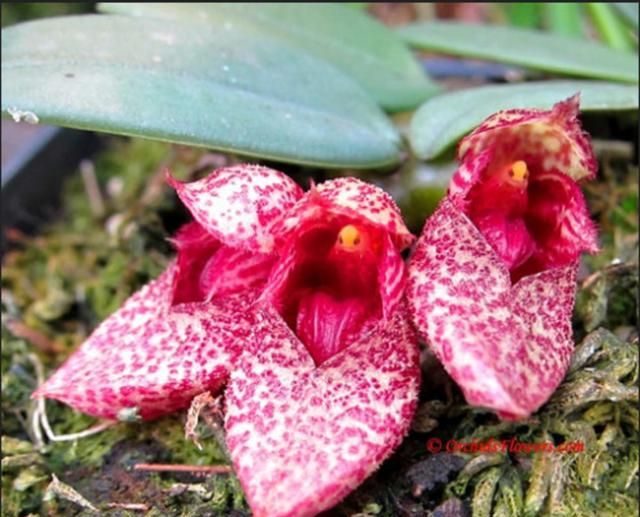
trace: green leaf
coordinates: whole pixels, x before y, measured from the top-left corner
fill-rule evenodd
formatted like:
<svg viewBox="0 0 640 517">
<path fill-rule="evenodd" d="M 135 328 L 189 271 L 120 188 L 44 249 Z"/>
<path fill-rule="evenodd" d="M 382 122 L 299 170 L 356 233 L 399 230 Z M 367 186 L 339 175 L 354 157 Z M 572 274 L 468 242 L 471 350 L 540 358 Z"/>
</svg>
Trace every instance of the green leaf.
<svg viewBox="0 0 640 517">
<path fill-rule="evenodd" d="M 637 31 L 639 23 L 639 2 L 614 2 L 613 5 L 616 9 Z"/>
<path fill-rule="evenodd" d="M 581 5 L 576 3 L 552 2 L 544 4 L 545 20 L 545 27 L 552 32 L 571 37 L 579 38 L 583 37 L 583 23 Z"/>
<path fill-rule="evenodd" d="M 524 66 L 565 75 L 606 79 L 627 82 L 639 82 L 638 56 L 631 53 L 618 51 L 597 43 L 545 32 L 494 26 L 469 25 L 457 23 L 437 22 L 426 22 L 406 26 L 397 30 L 406 42 L 421 49 L 437 51 L 454 55 L 484 59 Z"/>
<path fill-rule="evenodd" d="M 453 92 L 436 97 L 423 104 L 415 113 L 411 122 L 409 134 L 410 143 L 415 155 L 422 159 L 431 159 L 436 157 L 482 122 L 486 117 L 500 110 L 518 108 L 532 108 L 549 109 L 553 104 L 579 92 L 581 96 L 581 111 L 609 111 L 638 109 L 638 87 L 605 82 L 589 81 L 545 81 L 511 85 L 488 86 Z"/>
<path fill-rule="evenodd" d="M 343 4 L 351 8 L 359 9 L 363 10 L 368 8 L 368 3 L 364 2 L 361 3 L 357 2 L 346 2 Z"/>
<path fill-rule="evenodd" d="M 197 21 L 207 24 L 214 32 L 219 32 L 221 27 L 231 26 L 247 32 L 278 38 L 282 43 L 308 52 L 319 58 L 327 60 L 353 78 L 385 108 L 394 111 L 414 108 L 436 92 L 438 88 L 428 80 L 424 72 L 409 50 L 394 33 L 364 13 L 347 6 L 335 4 L 221 3 L 206 4 L 180 3 L 103 3 L 99 5 L 100 11 L 144 17 Z"/>
<path fill-rule="evenodd" d="M 282 161 L 337 167 L 375 167 L 397 162 L 399 158 L 399 136 L 390 121 L 356 84 L 333 67 L 307 54 L 265 38 L 256 38 L 241 26 L 217 31 L 202 31 L 192 24 L 106 15 L 53 18 L 18 25 L 2 31 L 2 112 L 23 120 L 142 137 L 200 146 Z"/>
<path fill-rule="evenodd" d="M 630 52 L 633 48 L 632 44 L 627 35 L 627 28 L 622 20 L 620 20 L 615 11 L 609 5 L 602 3 L 587 2 L 585 6 L 590 17 L 599 34 L 601 39 L 610 47 L 623 51 Z"/>
<path fill-rule="evenodd" d="M 540 22 L 541 12 L 544 4 L 536 2 L 517 2 L 503 4 L 503 8 L 504 10 L 510 25 L 518 27 L 533 28 L 537 28 Z"/>
</svg>

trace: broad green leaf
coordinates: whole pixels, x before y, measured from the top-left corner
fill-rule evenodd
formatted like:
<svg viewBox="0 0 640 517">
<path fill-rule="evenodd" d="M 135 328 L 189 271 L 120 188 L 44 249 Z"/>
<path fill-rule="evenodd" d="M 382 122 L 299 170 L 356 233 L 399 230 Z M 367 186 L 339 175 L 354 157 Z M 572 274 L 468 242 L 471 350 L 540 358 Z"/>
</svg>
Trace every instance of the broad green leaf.
<svg viewBox="0 0 640 517">
<path fill-rule="evenodd" d="M 427 22 L 401 27 L 398 32 L 407 43 L 421 49 L 436 51 L 454 55 L 484 59 L 518 65 L 565 75 L 603 79 L 627 82 L 638 82 L 639 75 L 638 56 L 632 53 L 617 51 L 595 42 L 577 39 L 552 33 L 497 26 L 487 26 L 442 22 Z"/>
<path fill-rule="evenodd" d="M 424 72 L 409 50 L 394 33 L 364 13 L 347 6 L 335 4 L 237 3 L 194 4 L 190 3 L 103 3 L 98 5 L 101 11 L 143 17 L 198 21 L 208 25 L 215 33 L 224 28 L 232 28 L 257 35 L 265 34 L 277 38 L 285 45 L 299 48 L 331 63 L 353 78 L 385 108 L 392 111 L 412 109 L 437 92 L 437 87 L 427 79 Z M 323 77 L 316 75 L 317 80 L 321 82 Z"/>
<path fill-rule="evenodd" d="M 555 103 L 580 92 L 581 100 L 580 105 L 582 111 L 608 111 L 637 109 L 639 104 L 638 91 L 636 86 L 594 81 L 545 81 L 510 85 L 487 86 L 454 92 L 438 96 L 426 102 L 415 112 L 410 125 L 409 138 L 414 154 L 422 159 L 431 159 L 436 157 L 482 122 L 486 117 L 500 110 L 518 108 L 533 108 L 548 109 Z"/>
<path fill-rule="evenodd" d="M 374 167 L 396 162 L 399 158 L 399 137 L 391 122 L 357 84 L 323 61 L 263 37 L 255 38 L 240 27 L 215 31 L 198 30 L 200 26 L 173 21 L 137 19 L 122 16 L 88 15 L 84 16 L 54 18 L 18 25 L 2 31 L 2 112 L 18 118 L 56 125 L 150 138 L 200 146 L 276 160 L 334 167 Z"/>
</svg>

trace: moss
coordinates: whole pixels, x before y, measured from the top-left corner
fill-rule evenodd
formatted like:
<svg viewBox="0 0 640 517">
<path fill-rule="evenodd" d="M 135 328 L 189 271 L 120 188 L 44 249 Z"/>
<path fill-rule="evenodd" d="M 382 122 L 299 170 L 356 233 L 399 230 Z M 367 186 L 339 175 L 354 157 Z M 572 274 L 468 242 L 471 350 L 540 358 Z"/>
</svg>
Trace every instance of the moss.
<svg viewBox="0 0 640 517">
<path fill-rule="evenodd" d="M 184 423 L 184 419 L 182 415 L 180 417 L 174 416 L 170 416 L 158 421 L 146 431 L 152 437 L 172 449 L 172 462 L 181 464 L 198 465 L 210 465 L 227 463 L 228 460 L 215 439 L 211 436 L 203 435 L 201 441 L 202 449 L 198 449 L 193 442 L 185 440 Z"/>
<path fill-rule="evenodd" d="M 47 477 L 41 472 L 30 470 L 22 470 L 17 476 L 3 473 L 2 482 L 1 512 L 3 516 L 25 516 L 29 514 L 38 512 L 42 502 L 42 494 L 46 486 Z M 32 485 L 25 489 L 19 489 L 21 486 L 20 480 L 26 480 L 27 476 L 40 481 Z"/>
</svg>

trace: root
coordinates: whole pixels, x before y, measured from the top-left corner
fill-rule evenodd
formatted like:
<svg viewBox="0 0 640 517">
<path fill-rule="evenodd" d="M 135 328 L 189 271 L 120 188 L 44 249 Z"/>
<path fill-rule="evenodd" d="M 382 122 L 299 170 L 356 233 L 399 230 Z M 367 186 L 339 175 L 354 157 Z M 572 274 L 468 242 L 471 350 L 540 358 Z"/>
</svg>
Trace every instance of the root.
<svg viewBox="0 0 640 517">
<path fill-rule="evenodd" d="M 31 428 L 36 447 L 40 450 L 45 449 L 45 443 L 42 430 L 50 442 L 56 442 L 71 441 L 88 437 L 101 432 L 117 423 L 114 421 L 103 421 L 85 430 L 73 433 L 59 435 L 54 432 L 49 422 L 46 409 L 46 400 L 44 397 L 36 398 L 35 407 L 31 416 Z M 42 364 L 39 359 L 35 354 L 29 354 L 29 358 L 33 364 L 36 372 L 37 386 L 44 384 L 44 372 Z"/>
</svg>

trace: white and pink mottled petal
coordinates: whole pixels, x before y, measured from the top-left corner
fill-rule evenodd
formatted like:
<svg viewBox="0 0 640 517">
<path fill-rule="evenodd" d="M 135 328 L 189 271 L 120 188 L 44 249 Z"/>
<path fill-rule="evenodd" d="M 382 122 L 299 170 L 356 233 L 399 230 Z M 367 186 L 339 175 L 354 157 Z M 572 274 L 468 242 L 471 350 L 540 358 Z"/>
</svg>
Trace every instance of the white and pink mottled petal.
<svg viewBox="0 0 640 517">
<path fill-rule="evenodd" d="M 393 317 L 317 367 L 305 348 L 273 308 L 267 308 L 259 314 L 251 350 L 241 356 L 237 368 L 232 372 L 226 395 L 226 439 L 234 466 L 255 517 L 299 517 L 312 516 L 335 505 L 368 477 L 399 444 L 408 430 L 416 406 L 420 375 L 415 334 L 402 307 Z"/>
<path fill-rule="evenodd" d="M 180 304 L 170 308 L 170 296 L 174 272 L 173 263 L 161 276 L 138 291 L 117 311 L 100 324 L 92 334 L 32 396 L 57 399 L 80 411 L 100 418 L 115 419 L 134 414 L 143 419 L 151 419 L 188 407 L 192 398 L 205 391 L 218 391 L 225 384 L 231 364 L 241 351 L 250 332 L 250 317 L 247 308 L 256 294 L 250 292 L 226 298 L 219 302 Z"/>
<path fill-rule="evenodd" d="M 392 241 L 390 236 L 386 233 L 384 240 L 381 254 L 378 266 L 378 282 L 382 304 L 383 317 L 388 320 L 396 311 L 404 295 L 406 276 L 406 267 L 403 259 L 396 249 Z"/>
<path fill-rule="evenodd" d="M 524 160 L 528 163 L 535 163 L 537 168 L 542 171 L 559 170 L 576 181 L 593 178 L 597 170 L 597 161 L 593 153 L 589 137 L 582 129 L 578 118 L 579 110 L 579 93 L 569 98 L 554 105 L 551 110 L 529 109 L 516 109 L 500 111 L 489 117 L 471 133 L 460 142 L 458 149 L 458 159 L 463 163 L 473 158 L 485 149 L 492 147 L 497 159 L 507 157 L 512 160 Z"/>
<path fill-rule="evenodd" d="M 261 253 L 253 251 L 223 246 L 205 264 L 200 275 L 200 289 L 205 295 L 205 300 L 210 300 L 215 297 L 220 297 L 249 290 L 261 288 L 266 283 L 276 258 L 274 253 Z"/>
<path fill-rule="evenodd" d="M 408 247 L 415 241 L 415 237 L 410 233 L 405 224 L 401 213 L 397 205 L 388 193 L 376 186 L 352 177 L 344 177 L 326 181 L 314 187 L 302 198 L 288 215 L 274 231 L 279 237 L 284 238 L 298 227 L 302 221 L 316 216 L 324 211 L 337 215 L 343 215 L 356 220 L 363 220 L 389 233 L 398 251 L 402 251 Z"/>
<path fill-rule="evenodd" d="M 199 273 L 216 253 L 220 247 L 219 241 L 205 230 L 197 221 L 191 221 L 180 228 L 170 240 L 177 250 L 177 257 L 175 263 L 175 271 L 173 277 L 173 287 L 171 295 L 172 304 L 199 301 L 203 299 L 200 287 L 201 282 Z"/>
<path fill-rule="evenodd" d="M 272 268 L 266 284 L 262 290 L 259 298 L 260 302 L 272 303 L 280 299 L 294 271 L 296 266 L 301 259 L 301 254 L 298 250 L 294 239 L 292 239 L 282 247 L 280 256 Z"/>
<path fill-rule="evenodd" d="M 569 366 L 574 344 L 571 319 L 575 300 L 576 284 L 576 275 L 578 266 L 577 261 L 572 264 L 548 270 L 520 279 L 513 287 L 510 298 L 512 310 L 525 328 L 527 332 L 523 345 L 518 352 L 511 355 L 512 359 L 521 363 L 518 368 L 529 380 L 528 388 L 516 382 L 510 388 L 510 395 L 530 412 L 537 410 L 551 395 L 562 381 Z M 503 418 L 521 415 L 511 415 L 501 414 Z"/>
<path fill-rule="evenodd" d="M 476 153 L 471 153 L 469 157 L 460 163 L 453 175 L 449 185 L 447 195 L 463 209 L 464 198 L 474 184 L 478 182 L 491 162 L 494 153 L 492 148 L 488 147 Z"/>
<path fill-rule="evenodd" d="M 567 258 L 574 259 L 583 251 L 595 253 L 599 250 L 597 229 L 589 214 L 589 210 L 581 190 L 578 184 L 564 175 L 556 172 L 547 172 L 539 175 L 529 188 L 529 205 L 527 217 L 531 221 L 530 226 L 546 237 L 538 240 L 538 249 L 536 255 L 542 265 L 550 267 L 567 263 Z"/>
<path fill-rule="evenodd" d="M 523 418 L 537 410 L 551 395 L 566 373 L 573 344 L 571 333 L 571 315 L 574 303 L 576 262 L 566 266 L 545 271 L 523 278 L 513 285 L 506 267 L 475 226 L 449 199 L 445 199 L 425 226 L 409 264 L 407 296 L 416 327 L 449 373 L 460 386 L 470 404 L 490 408 L 505 418 Z"/>
<path fill-rule="evenodd" d="M 196 220 L 210 233 L 226 245 L 268 253 L 273 250 L 273 240 L 270 229 L 273 223 L 291 208 L 303 194 L 302 189 L 291 179 L 281 172 L 262 166 L 244 164 L 217 169 L 205 178 L 191 183 L 182 183 L 167 175 L 168 181 Z"/>
</svg>

